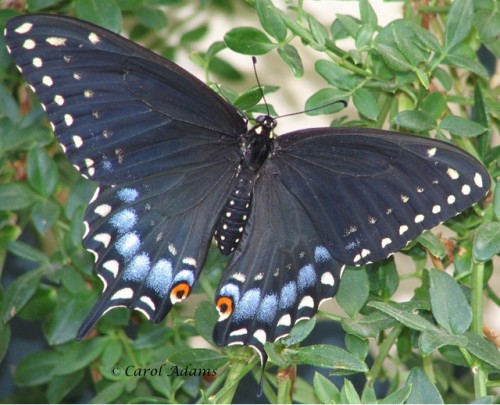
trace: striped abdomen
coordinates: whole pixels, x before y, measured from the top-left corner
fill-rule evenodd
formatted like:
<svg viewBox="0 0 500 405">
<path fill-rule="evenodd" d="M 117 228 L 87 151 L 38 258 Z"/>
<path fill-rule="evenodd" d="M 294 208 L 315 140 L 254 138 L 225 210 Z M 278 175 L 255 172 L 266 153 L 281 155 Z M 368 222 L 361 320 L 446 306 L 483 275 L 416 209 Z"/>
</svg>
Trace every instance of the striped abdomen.
<svg viewBox="0 0 500 405">
<path fill-rule="evenodd" d="M 234 251 L 240 240 L 249 216 L 252 196 L 253 183 L 254 173 L 242 171 L 239 176 L 234 189 L 225 204 L 220 217 L 214 236 L 216 244 L 221 252 L 226 255 Z"/>
</svg>

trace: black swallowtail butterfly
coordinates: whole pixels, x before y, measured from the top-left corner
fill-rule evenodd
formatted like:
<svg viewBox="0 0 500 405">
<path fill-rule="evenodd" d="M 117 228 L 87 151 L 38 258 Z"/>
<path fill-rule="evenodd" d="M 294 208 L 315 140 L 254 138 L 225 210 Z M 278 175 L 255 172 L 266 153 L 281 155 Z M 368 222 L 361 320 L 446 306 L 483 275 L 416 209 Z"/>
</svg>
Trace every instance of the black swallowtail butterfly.
<svg viewBox="0 0 500 405">
<path fill-rule="evenodd" d="M 420 234 L 471 206 L 486 194 L 490 186 L 489 174 L 477 160 L 449 143 L 394 132 L 357 128 L 319 128 L 300 130 L 277 137 L 270 135 L 277 122 L 270 116 L 258 116 L 256 125 L 248 130 L 246 120 L 233 106 L 181 67 L 124 38 L 92 24 L 67 17 L 28 14 L 8 21 L 5 36 L 12 58 L 38 96 L 65 153 L 82 175 L 99 184 L 85 214 L 84 246 L 94 254 L 97 272 L 104 284 L 104 293 L 82 326 L 78 337 L 83 337 L 106 311 L 122 305 L 139 311 L 154 323 L 162 320 L 172 307 L 189 295 L 201 271 L 213 236 L 222 254 L 233 254 L 214 298 L 220 315 L 214 331 L 214 341 L 220 345 L 244 344 L 255 348 L 265 363 L 264 343 L 287 335 L 297 322 L 314 316 L 321 302 L 334 296 L 345 265 L 362 265 L 387 258 Z"/>
</svg>

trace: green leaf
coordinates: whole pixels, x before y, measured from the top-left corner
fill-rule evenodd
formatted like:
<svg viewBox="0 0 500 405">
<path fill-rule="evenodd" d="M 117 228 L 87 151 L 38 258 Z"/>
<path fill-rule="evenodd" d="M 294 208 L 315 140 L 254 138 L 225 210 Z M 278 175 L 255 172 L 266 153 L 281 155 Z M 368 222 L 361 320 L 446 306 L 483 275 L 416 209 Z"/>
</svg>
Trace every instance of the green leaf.
<svg viewBox="0 0 500 405">
<path fill-rule="evenodd" d="M 238 81 L 243 79 L 243 74 L 231 64 L 220 58 L 216 56 L 210 59 L 209 70 L 222 77 L 226 80 Z"/>
<path fill-rule="evenodd" d="M 10 340 L 11 336 L 11 328 L 9 323 L 5 323 L 1 321 L 0 322 L 0 363 L 2 363 L 9 347 Z"/>
<path fill-rule="evenodd" d="M 30 184 L 36 191 L 42 195 L 47 196 L 53 194 L 57 186 L 58 180 L 58 174 L 57 167 L 53 159 L 47 154 L 43 148 L 39 147 L 34 147 L 28 152 L 26 168 L 27 172 L 27 177 Z"/>
<path fill-rule="evenodd" d="M 224 39 L 227 46 L 234 51 L 242 54 L 251 55 L 261 55 L 267 53 L 276 47 L 262 31 L 252 27 L 239 27 L 231 30 L 225 34 Z"/>
<path fill-rule="evenodd" d="M 359 88 L 354 91 L 353 96 L 353 100 L 354 104 L 360 113 L 367 118 L 374 121 L 378 118 L 378 107 L 377 102 L 370 91 L 363 88 Z"/>
<path fill-rule="evenodd" d="M 380 293 L 383 300 L 389 300 L 398 288 L 399 284 L 399 276 L 397 270 L 394 259 L 390 260 L 386 260 L 378 264 L 378 270 L 376 273 L 378 278 L 380 289 Z"/>
<path fill-rule="evenodd" d="M 422 111 L 429 115 L 432 119 L 438 119 L 443 114 L 447 107 L 446 100 L 441 92 L 430 92 L 424 99 L 421 104 Z"/>
<path fill-rule="evenodd" d="M 148 325 L 145 331 L 141 331 L 138 336 L 134 342 L 134 347 L 139 350 L 152 349 L 164 346 L 168 343 L 170 333 L 168 329 L 164 328 L 156 327 L 149 327 L 152 325 Z"/>
<path fill-rule="evenodd" d="M 496 181 L 495 189 L 493 199 L 493 208 L 494 214 L 497 220 L 500 220 L 500 179 Z"/>
<path fill-rule="evenodd" d="M 181 37 L 180 41 L 184 44 L 192 42 L 197 42 L 201 40 L 208 32 L 209 28 L 207 24 L 203 24 L 191 30 L 184 33 Z"/>
<path fill-rule="evenodd" d="M 382 44 L 375 44 L 375 47 L 389 67 L 394 70 L 398 72 L 407 72 L 413 70 L 413 68 L 409 62 L 405 59 L 402 53 L 398 50 L 390 46 Z"/>
<path fill-rule="evenodd" d="M 228 361 L 228 357 L 209 349 L 202 349 L 190 348 L 188 349 L 180 350 L 169 356 L 168 360 L 172 363 L 180 367 L 197 367 L 206 368 L 204 367 L 216 368 L 220 367 Z"/>
<path fill-rule="evenodd" d="M 435 78 L 439 81 L 446 91 L 450 91 L 453 84 L 452 78 L 451 77 L 447 71 L 438 67 L 434 70 L 433 74 Z"/>
<path fill-rule="evenodd" d="M 122 21 L 121 11 L 115 0 L 76 0 L 75 9 L 77 17 L 94 23 L 100 26 L 102 26 L 115 32 L 121 31 Z"/>
<path fill-rule="evenodd" d="M 461 42 L 462 40 L 466 38 L 472 28 L 473 18 L 473 4 L 472 0 L 455 0 L 451 6 L 445 28 L 445 47 L 448 52 Z"/>
<path fill-rule="evenodd" d="M 60 305 L 58 305 L 54 314 L 44 325 L 44 330 L 47 341 L 52 345 L 59 345 L 74 340 L 80 325 L 88 314 L 89 309 L 96 297 L 87 291 L 77 295 L 70 295 L 60 300 Z"/>
<path fill-rule="evenodd" d="M 449 54 L 441 63 L 454 66 L 468 70 L 473 73 L 486 78 L 488 77 L 488 73 L 482 64 L 466 56 Z"/>
<path fill-rule="evenodd" d="M 434 128 L 436 124 L 434 120 L 427 114 L 425 112 L 412 110 L 408 110 L 406 111 L 402 111 L 397 114 L 394 119 L 394 123 L 399 126 L 418 132 L 428 131 Z"/>
<path fill-rule="evenodd" d="M 445 247 L 439 238 L 430 231 L 426 231 L 419 236 L 416 240 L 426 249 L 434 256 L 441 259 L 445 257 L 446 253 Z"/>
<path fill-rule="evenodd" d="M 85 374 L 85 370 L 82 369 L 76 372 L 70 374 L 59 376 L 54 376 L 50 381 L 47 388 L 47 398 L 50 403 L 60 403 L 64 398 L 68 394 L 77 386 L 79 385 L 83 378 Z"/>
<path fill-rule="evenodd" d="M 37 199 L 38 197 L 26 183 L 13 183 L 9 184 L 0 184 L 0 211 L 17 210 L 21 210 L 26 208 L 33 204 Z"/>
<path fill-rule="evenodd" d="M 427 57 L 421 50 L 417 44 L 415 40 L 415 36 L 413 34 L 404 24 L 399 23 L 398 24 L 396 20 L 391 26 L 393 36 L 399 50 L 408 62 L 409 61 L 414 67 L 425 61 Z"/>
<path fill-rule="evenodd" d="M 358 34 L 359 30 L 361 26 L 359 22 L 353 17 L 349 15 L 344 15 L 340 14 L 336 16 L 338 20 L 344 28 L 349 34 L 352 38 L 356 38 Z"/>
<path fill-rule="evenodd" d="M 265 31 L 270 35 L 279 41 L 283 41 L 286 37 L 287 33 L 287 27 L 282 18 L 281 19 L 281 15 L 274 6 L 270 0 L 256 0 L 256 10 L 261 24 Z"/>
<path fill-rule="evenodd" d="M 330 61 L 326 60 L 318 60 L 315 64 L 315 69 L 319 75 L 321 75 L 328 83 L 337 88 L 351 91 L 355 89 L 359 84 L 362 79 L 352 74 L 347 70 L 340 66 Z"/>
<path fill-rule="evenodd" d="M 360 404 L 362 403 L 360 398 L 358 394 L 351 381 L 346 379 L 344 379 L 344 384 L 341 390 L 341 402 L 345 404 Z"/>
<path fill-rule="evenodd" d="M 473 255 L 476 261 L 488 261 L 500 251 L 500 222 L 483 223 L 478 229 L 474 239 L 473 250 Z"/>
<path fill-rule="evenodd" d="M 14 378 L 16 385 L 23 386 L 32 386 L 47 383 L 53 378 L 55 370 L 61 359 L 60 353 L 53 351 L 40 351 L 30 354 L 23 358 L 16 368 Z"/>
<path fill-rule="evenodd" d="M 33 270 L 19 277 L 10 284 L 6 292 L 3 302 L 3 309 L 4 311 L 2 317 L 3 321 L 6 322 L 16 315 L 18 311 L 20 311 L 28 301 L 36 292 L 42 276 L 42 272 L 37 270 Z"/>
<path fill-rule="evenodd" d="M 19 117 L 19 107 L 16 101 L 4 85 L 0 83 L 0 116 L 9 117 L 10 121 L 14 122 L 18 121 Z"/>
<path fill-rule="evenodd" d="M 317 45 L 320 47 L 324 47 L 326 40 L 328 36 L 328 32 L 324 26 L 310 14 L 307 14 L 307 20 L 309 27 L 310 30 L 315 40 Z"/>
<path fill-rule="evenodd" d="M 344 338 L 346 347 L 349 352 L 353 354 L 358 358 L 363 361 L 368 354 L 369 350 L 369 343 L 367 339 L 362 339 L 354 335 L 350 334 L 346 334 Z"/>
<path fill-rule="evenodd" d="M 301 58 L 296 48 L 288 44 L 279 47 L 277 51 L 282 59 L 290 68 L 295 77 L 298 78 L 302 77 L 304 73 L 304 70 Z"/>
<path fill-rule="evenodd" d="M 36 203 L 33 207 L 31 211 L 31 216 L 33 224 L 38 232 L 42 235 L 46 233 L 57 221 L 59 218 L 61 210 L 60 206 L 54 202 L 50 200 L 44 200 Z"/>
<path fill-rule="evenodd" d="M 32 296 L 18 313 L 19 318 L 26 320 L 36 320 L 50 316 L 57 306 L 57 295 L 55 289 L 42 284 L 41 283 L 33 296 Z"/>
<path fill-rule="evenodd" d="M 217 54 L 223 50 L 227 48 L 225 42 L 221 41 L 217 41 L 210 45 L 210 46 L 205 55 L 206 58 L 210 60 L 212 58 Z"/>
<path fill-rule="evenodd" d="M 392 393 L 383 399 L 378 402 L 380 404 L 398 404 L 409 403 L 407 400 L 410 395 L 412 390 L 412 386 L 407 384 L 398 390 Z"/>
<path fill-rule="evenodd" d="M 412 404 L 442 404 L 443 400 L 437 388 L 428 378 L 422 369 L 418 367 L 416 367 L 411 370 L 407 381 L 407 385 L 412 387 L 411 393 L 405 403 Z"/>
<path fill-rule="evenodd" d="M 153 30 L 160 30 L 166 27 L 167 25 L 166 15 L 160 9 L 146 6 L 142 6 L 134 13 L 137 18 L 143 26 Z M 115 23 L 119 23 L 121 26 L 121 16 Z"/>
<path fill-rule="evenodd" d="M 443 271 L 431 269 L 429 273 L 430 279 L 430 296 L 433 314 L 438 324 L 452 334 L 461 334 L 468 329 L 472 321 L 472 310 L 461 288 L 454 278 Z"/>
<path fill-rule="evenodd" d="M 485 338 L 474 333 L 470 332 L 465 332 L 464 334 L 468 340 L 468 345 L 467 343 L 466 349 L 475 356 L 491 366 L 496 370 L 500 370 L 500 353 L 495 345 L 491 342 Z"/>
<path fill-rule="evenodd" d="M 92 399 L 91 404 L 107 404 L 112 403 L 118 399 L 125 391 L 126 387 L 129 385 L 129 381 L 123 379 L 110 384 L 103 389 Z"/>
<path fill-rule="evenodd" d="M 124 349 L 121 342 L 116 338 L 112 338 L 108 343 L 103 351 L 102 355 L 100 358 L 101 364 L 102 362 L 102 367 L 109 369 L 118 364 L 119 360 L 121 359 L 123 355 Z"/>
<path fill-rule="evenodd" d="M 320 90 L 307 99 L 305 106 L 306 110 L 315 110 L 313 111 L 307 111 L 307 114 L 310 115 L 331 114 L 339 111 L 344 108 L 342 104 L 340 103 L 331 104 L 337 101 L 342 100 L 346 101 L 348 97 L 347 93 L 342 91 L 336 90 L 329 88 L 324 89 Z"/>
<path fill-rule="evenodd" d="M 218 317 L 217 311 L 214 306 L 206 302 L 201 302 L 196 308 L 194 317 L 195 323 L 196 328 L 199 334 L 209 343 L 213 343 L 213 328 L 217 321 Z"/>
<path fill-rule="evenodd" d="M 443 118 L 443 119 L 438 126 L 442 129 L 450 132 L 451 134 L 466 137 L 474 137 L 483 133 L 488 129 L 475 122 L 468 119 L 456 116 L 448 115 Z"/>
<path fill-rule="evenodd" d="M 107 344 L 109 339 L 105 337 L 99 337 L 88 340 L 80 341 L 74 341 L 61 348 L 61 356 L 59 362 L 53 371 L 53 375 L 66 375 L 85 368 L 101 355 Z"/>
<path fill-rule="evenodd" d="M 238 97 L 233 103 L 236 108 L 241 111 L 247 110 L 255 106 L 262 98 L 262 90 L 259 86 L 255 86 L 249 90 Z"/>
<path fill-rule="evenodd" d="M 27 3 L 28 8 L 31 12 L 40 10 L 53 6 L 59 2 L 59 0 L 28 0 Z"/>
<path fill-rule="evenodd" d="M 313 330 L 316 324 L 316 317 L 310 319 L 301 321 L 296 324 L 291 330 L 289 335 L 282 339 L 281 340 L 282 343 L 288 346 L 290 346 L 301 342 L 308 337 Z"/>
<path fill-rule="evenodd" d="M 368 0 L 360 0 L 359 3 L 361 21 L 362 25 L 368 26 L 374 32 L 377 28 L 378 22 L 376 13 L 374 11 Z"/>
<path fill-rule="evenodd" d="M 341 306 L 351 318 L 365 305 L 369 295 L 369 279 L 365 268 L 346 267 L 336 296 L 338 302 Z"/>
<path fill-rule="evenodd" d="M 48 257 L 42 252 L 21 241 L 15 241 L 8 245 L 8 250 L 13 254 L 23 259 L 33 262 L 44 263 L 48 263 L 49 261 Z"/>
<path fill-rule="evenodd" d="M 422 331 L 428 329 L 434 330 L 438 330 L 436 326 L 431 323 L 421 316 L 410 311 L 401 309 L 397 304 L 391 304 L 379 302 L 370 302 L 366 305 L 375 308 L 389 315 L 400 322 L 404 325 L 410 328 L 415 330 Z"/>
<path fill-rule="evenodd" d="M 345 350 L 335 346 L 327 345 L 310 345 L 302 348 L 292 356 L 295 362 L 302 364 L 308 364 L 317 367 L 327 368 L 342 372 L 366 372 L 368 368 L 365 363 L 361 361 L 355 356 Z"/>
<path fill-rule="evenodd" d="M 318 398 L 320 402 L 325 404 L 336 403 L 340 403 L 340 392 L 338 389 L 328 378 L 317 372 L 314 373 L 313 383 L 314 391 Z"/>
<path fill-rule="evenodd" d="M 423 356 L 428 356 L 435 350 L 447 345 L 451 345 L 463 347 L 467 344 L 468 340 L 463 336 L 458 336 L 452 335 L 438 331 L 434 330 L 426 330 L 422 332 L 419 338 L 419 348 Z"/>
</svg>

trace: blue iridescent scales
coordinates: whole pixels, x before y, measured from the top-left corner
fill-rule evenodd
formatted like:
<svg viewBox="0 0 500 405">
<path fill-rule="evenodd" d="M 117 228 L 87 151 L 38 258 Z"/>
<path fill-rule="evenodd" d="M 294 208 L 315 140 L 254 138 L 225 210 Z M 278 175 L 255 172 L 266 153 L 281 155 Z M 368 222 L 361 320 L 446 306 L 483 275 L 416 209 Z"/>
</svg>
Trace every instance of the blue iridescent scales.
<svg viewBox="0 0 500 405">
<path fill-rule="evenodd" d="M 236 109 L 191 74 L 171 62 L 122 37 L 90 23 L 66 17 L 43 15 L 26 15 L 9 20 L 4 36 L 13 60 L 38 97 L 63 150 L 78 171 L 99 186 L 85 213 L 84 246 L 94 255 L 96 270 L 104 285 L 104 292 L 77 334 L 83 338 L 106 312 L 121 305 L 137 310 L 153 322 L 161 322 L 173 306 L 189 296 L 202 269 L 214 234 L 221 253 L 233 255 L 216 292 L 215 303 L 220 315 L 214 330 L 214 341 L 221 346 L 246 345 L 254 347 L 265 364 L 264 343 L 285 337 L 296 323 L 314 316 L 322 302 L 335 296 L 345 265 L 359 266 L 389 257 L 423 232 L 466 209 L 481 199 L 490 189 L 489 173 L 476 159 L 451 144 L 395 132 L 361 128 L 315 128 L 274 136 L 275 119 L 267 116 L 259 116 L 251 129 Z"/>
</svg>

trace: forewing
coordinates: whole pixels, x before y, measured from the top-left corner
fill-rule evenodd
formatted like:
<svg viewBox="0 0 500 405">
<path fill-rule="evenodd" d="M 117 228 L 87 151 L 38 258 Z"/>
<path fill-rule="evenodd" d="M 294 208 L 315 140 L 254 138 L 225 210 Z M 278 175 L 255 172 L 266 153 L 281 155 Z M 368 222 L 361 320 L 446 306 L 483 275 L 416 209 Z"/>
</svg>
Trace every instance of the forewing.
<svg viewBox="0 0 500 405">
<path fill-rule="evenodd" d="M 187 297 L 202 267 L 220 210 L 228 195 L 238 162 L 238 136 L 247 130 L 244 120 L 233 107 L 193 76 L 174 64 L 120 36 L 89 23 L 65 17 L 45 15 L 30 15 L 14 18 L 8 22 L 5 35 L 9 50 L 16 64 L 37 95 L 66 154 L 81 173 L 100 185 L 85 215 L 86 233 L 83 244 L 95 255 L 97 272 L 106 287 L 103 295 L 79 331 L 80 338 L 85 335 L 103 313 L 116 306 L 126 306 L 141 311 L 151 321 L 159 322 L 175 303 Z"/>
<path fill-rule="evenodd" d="M 255 347 L 264 363 L 265 355 L 263 346 L 266 341 L 274 341 L 288 334 L 293 326 L 299 321 L 314 316 L 321 302 L 326 299 L 332 298 L 336 291 L 341 275 L 343 265 L 333 258 L 323 239 L 303 208 L 300 201 L 284 186 L 274 172 L 275 168 L 271 161 L 263 166 L 255 188 L 251 214 L 240 245 L 227 268 L 216 294 L 216 303 L 220 316 L 214 331 L 214 341 L 219 345 L 229 345 L 242 344 Z"/>
<path fill-rule="evenodd" d="M 111 185 L 148 176 L 187 164 L 204 162 L 205 152 L 215 151 L 222 144 L 237 145 L 237 136 L 246 131 L 245 121 L 234 108 L 199 80 L 181 68 L 150 51 L 118 35 L 87 22 L 66 17 L 47 15 L 25 15 L 8 21 L 5 33 L 9 51 L 16 64 L 37 95 L 65 152 L 82 174 L 102 184 Z"/>
<path fill-rule="evenodd" d="M 400 249 L 424 231 L 437 225 L 471 206 L 486 194 L 490 186 L 490 179 L 487 171 L 476 159 L 453 145 L 427 138 L 379 130 L 354 128 L 324 128 L 294 132 L 277 138 L 273 157 L 275 173 L 287 190 L 294 195 L 331 252 L 333 257 L 345 264 L 361 265 L 383 259 Z"/>
</svg>

